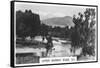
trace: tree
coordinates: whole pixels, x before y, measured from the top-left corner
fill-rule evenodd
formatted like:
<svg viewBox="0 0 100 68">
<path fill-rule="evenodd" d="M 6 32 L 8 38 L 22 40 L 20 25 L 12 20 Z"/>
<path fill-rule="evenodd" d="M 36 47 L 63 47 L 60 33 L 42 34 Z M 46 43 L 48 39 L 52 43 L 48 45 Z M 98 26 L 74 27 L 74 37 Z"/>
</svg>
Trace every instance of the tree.
<svg viewBox="0 0 100 68">
<path fill-rule="evenodd" d="M 84 14 L 79 13 L 79 15 L 78 13 L 79 17 L 76 17 L 74 14 L 73 21 L 75 25 L 74 30 L 73 28 L 73 32 L 71 36 L 72 46 L 72 47 L 76 48 L 74 47 L 82 47 L 83 49 L 83 51 L 84 55 L 88 54 L 93 55 L 94 53 L 95 38 L 95 31 L 94 27 L 95 23 L 95 9 L 86 9 L 86 12 L 85 10 Z"/>
<path fill-rule="evenodd" d="M 42 23 L 41 26 L 40 30 L 41 29 L 40 31 L 40 35 L 45 36 L 47 35 L 49 30 L 49 26 L 45 24 Z"/>
<path fill-rule="evenodd" d="M 28 36 L 33 37 L 38 34 L 40 26 L 40 19 L 38 14 L 32 13 L 32 11 L 30 10 L 25 10 L 25 12 L 20 11 L 16 11 L 16 32 L 17 36 L 24 38 Z"/>
</svg>

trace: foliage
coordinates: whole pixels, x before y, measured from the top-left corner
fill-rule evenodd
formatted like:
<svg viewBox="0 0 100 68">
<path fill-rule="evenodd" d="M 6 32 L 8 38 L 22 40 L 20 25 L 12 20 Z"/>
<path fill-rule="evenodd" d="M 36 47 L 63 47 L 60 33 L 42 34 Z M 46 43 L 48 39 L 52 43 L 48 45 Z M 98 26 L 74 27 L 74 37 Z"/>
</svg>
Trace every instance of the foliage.
<svg viewBox="0 0 100 68">
<path fill-rule="evenodd" d="M 38 34 L 39 29 L 40 25 L 40 19 L 38 14 L 32 13 L 32 11 L 31 10 L 27 11 L 29 10 L 25 10 L 25 12 L 20 11 L 16 11 L 16 32 L 17 36 L 24 38 L 28 36 L 34 37 L 34 36 Z"/>
<path fill-rule="evenodd" d="M 73 19 L 73 21 L 75 25 L 75 27 L 74 27 L 72 35 L 71 34 L 72 47 L 82 47 L 83 48 L 83 52 L 86 54 L 88 52 L 90 52 L 87 50 L 90 50 L 91 53 L 92 51 L 91 55 L 93 55 L 94 48 L 93 50 L 95 43 L 95 30 L 94 25 L 95 27 L 95 9 L 85 9 L 87 10 L 83 13 L 85 14 L 79 13 L 77 18 L 74 14 Z M 89 49 L 91 48 L 92 50 Z M 90 48 L 88 48 L 89 46 Z"/>
<path fill-rule="evenodd" d="M 41 28 L 40 33 L 40 35 L 45 36 L 47 35 L 50 30 L 51 29 L 53 28 L 49 28 L 51 27 L 47 25 L 42 23 L 41 26 L 40 30 Z"/>
</svg>

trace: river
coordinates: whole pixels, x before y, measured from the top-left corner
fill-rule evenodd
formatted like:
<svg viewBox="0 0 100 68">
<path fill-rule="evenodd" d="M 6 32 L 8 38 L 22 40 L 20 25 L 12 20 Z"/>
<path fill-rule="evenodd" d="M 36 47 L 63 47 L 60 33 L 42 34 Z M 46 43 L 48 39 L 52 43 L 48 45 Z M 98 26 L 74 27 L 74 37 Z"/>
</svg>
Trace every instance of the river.
<svg viewBox="0 0 100 68">
<path fill-rule="evenodd" d="M 72 56 L 73 54 L 70 49 L 71 49 L 71 44 L 70 44 L 70 41 L 67 41 L 68 40 L 60 39 L 61 38 L 53 37 L 53 39 L 56 39 L 56 40 L 53 40 L 53 45 L 55 46 L 52 48 L 52 52 L 51 53 L 48 53 L 48 57 L 66 57 L 66 56 Z M 25 47 L 25 48 L 16 48 L 16 53 L 36 53 L 37 56 L 42 56 L 43 51 L 45 53 L 46 52 L 46 49 L 45 48 L 29 48 L 29 47 Z M 41 36 L 37 36 L 33 40 L 36 40 L 36 41 L 42 41 L 42 37 Z M 76 53 L 78 53 L 79 54 L 80 53 L 80 50 L 77 50 Z M 46 39 L 43 42 L 46 43 L 47 41 Z M 57 40 L 57 41 L 56 40 Z"/>
</svg>

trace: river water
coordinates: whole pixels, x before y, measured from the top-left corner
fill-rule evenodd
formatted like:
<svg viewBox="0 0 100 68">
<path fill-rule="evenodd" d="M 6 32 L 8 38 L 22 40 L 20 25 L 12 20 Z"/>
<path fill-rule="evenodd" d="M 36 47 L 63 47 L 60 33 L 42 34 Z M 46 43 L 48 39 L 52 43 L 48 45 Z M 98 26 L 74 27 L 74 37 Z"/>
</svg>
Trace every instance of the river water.
<svg viewBox="0 0 100 68">
<path fill-rule="evenodd" d="M 71 44 L 69 43 L 70 41 L 64 40 L 64 39 L 60 39 L 61 38 L 53 37 L 53 39 L 56 39 L 56 40 L 53 40 L 53 45 L 55 46 L 52 48 L 52 52 L 51 53 L 48 53 L 48 57 L 66 57 L 66 56 L 72 56 L 73 54 L 70 49 L 71 49 Z M 29 47 L 25 47 L 25 48 L 16 48 L 16 53 L 36 53 L 37 56 L 42 56 L 42 54 L 43 52 L 46 53 L 46 49 L 45 48 L 29 48 Z M 41 36 L 37 36 L 33 39 L 37 41 L 42 41 L 42 37 Z M 78 53 L 79 54 L 80 53 L 80 50 L 77 50 L 76 53 Z M 43 41 L 45 43 L 48 41 L 46 39 Z M 58 40 L 56 41 L 56 40 Z"/>
</svg>

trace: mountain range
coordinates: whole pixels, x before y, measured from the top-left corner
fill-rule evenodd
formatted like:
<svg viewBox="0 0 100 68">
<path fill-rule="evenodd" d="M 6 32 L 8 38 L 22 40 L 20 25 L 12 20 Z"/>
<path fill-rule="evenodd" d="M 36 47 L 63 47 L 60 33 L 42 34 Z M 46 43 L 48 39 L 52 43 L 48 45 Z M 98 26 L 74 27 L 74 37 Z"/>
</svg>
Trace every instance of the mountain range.
<svg viewBox="0 0 100 68">
<path fill-rule="evenodd" d="M 46 19 L 41 21 L 43 23 L 47 25 L 54 26 L 61 26 L 62 27 L 67 26 L 71 26 L 69 27 L 74 26 L 74 24 L 72 20 L 73 20 L 73 18 L 69 16 L 64 16 L 66 17 L 55 17 Z"/>
</svg>

